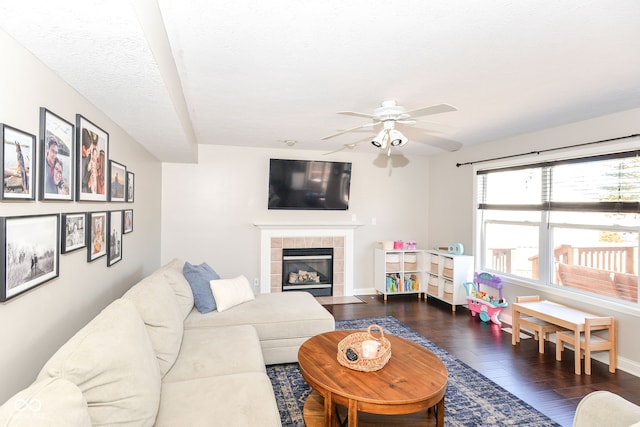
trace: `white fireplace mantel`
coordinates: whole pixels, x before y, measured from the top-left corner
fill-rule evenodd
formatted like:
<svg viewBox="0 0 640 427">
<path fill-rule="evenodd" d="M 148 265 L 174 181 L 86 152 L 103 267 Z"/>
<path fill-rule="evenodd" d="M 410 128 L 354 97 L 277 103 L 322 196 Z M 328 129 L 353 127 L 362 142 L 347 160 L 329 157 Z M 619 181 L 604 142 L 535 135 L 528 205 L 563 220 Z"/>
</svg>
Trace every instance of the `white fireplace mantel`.
<svg viewBox="0 0 640 427">
<path fill-rule="evenodd" d="M 344 237 L 344 290 L 345 296 L 349 296 L 353 295 L 354 247 L 354 229 L 364 224 L 352 222 L 256 222 L 253 224 L 260 229 L 261 239 L 261 265 L 260 270 L 261 274 L 260 289 L 262 293 L 270 293 L 271 271 L 271 239 L 274 237 Z"/>
<path fill-rule="evenodd" d="M 254 222 L 254 226 L 255 226 L 261 229 L 354 229 L 363 226 L 364 224 L 356 222 L 284 222 Z"/>
</svg>

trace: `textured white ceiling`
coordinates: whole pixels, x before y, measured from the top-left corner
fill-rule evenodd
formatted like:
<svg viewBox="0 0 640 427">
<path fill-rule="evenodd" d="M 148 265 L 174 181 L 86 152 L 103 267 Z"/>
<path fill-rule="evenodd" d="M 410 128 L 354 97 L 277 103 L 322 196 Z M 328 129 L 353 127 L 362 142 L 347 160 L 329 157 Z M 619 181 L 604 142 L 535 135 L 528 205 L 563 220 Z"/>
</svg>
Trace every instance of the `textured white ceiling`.
<svg viewBox="0 0 640 427">
<path fill-rule="evenodd" d="M 196 143 L 284 148 L 283 140 L 295 140 L 297 149 L 333 151 L 353 142 L 363 142 L 355 150 L 378 154 L 368 142 L 373 132 L 350 133 L 322 142 L 321 137 L 365 123 L 368 119 L 334 114 L 346 110 L 370 113 L 385 99 L 395 99 L 410 110 L 444 102 L 454 105 L 459 111 L 423 118 L 459 128 L 461 132 L 449 137 L 467 146 L 640 106 L 640 3 L 636 0 L 575 0 L 555 1 L 497 0 L 478 2 L 455 0 L 325 0 L 321 2 L 306 0 L 157 0 L 12 1 L 0 0 L 0 26 L 49 66 L 163 161 L 194 161 Z M 440 152 L 438 148 L 415 142 L 438 143 L 444 135 L 414 134 L 409 144 L 401 149 L 406 154 L 425 155 Z"/>
</svg>

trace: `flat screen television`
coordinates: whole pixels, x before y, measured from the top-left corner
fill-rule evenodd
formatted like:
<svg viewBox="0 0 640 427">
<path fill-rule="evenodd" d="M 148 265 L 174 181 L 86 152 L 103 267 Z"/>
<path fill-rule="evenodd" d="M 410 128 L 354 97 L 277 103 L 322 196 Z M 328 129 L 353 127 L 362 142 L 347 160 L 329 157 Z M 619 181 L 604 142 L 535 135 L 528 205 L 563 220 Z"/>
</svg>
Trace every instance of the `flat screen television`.
<svg viewBox="0 0 640 427">
<path fill-rule="evenodd" d="M 350 183 L 352 163 L 344 162 L 276 159 L 270 159 L 268 209 L 297 210 L 347 210 L 349 206 Z"/>
</svg>

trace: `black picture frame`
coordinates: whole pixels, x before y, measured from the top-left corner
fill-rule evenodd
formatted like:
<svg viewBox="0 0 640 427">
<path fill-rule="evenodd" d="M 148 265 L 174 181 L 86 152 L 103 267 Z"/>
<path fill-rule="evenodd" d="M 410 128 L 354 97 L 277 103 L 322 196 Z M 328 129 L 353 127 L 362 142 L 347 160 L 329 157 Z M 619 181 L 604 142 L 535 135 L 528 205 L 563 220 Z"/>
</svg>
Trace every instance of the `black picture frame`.
<svg viewBox="0 0 640 427">
<path fill-rule="evenodd" d="M 39 200 L 74 201 L 74 175 L 76 147 L 74 137 L 74 125 L 44 107 L 40 107 L 40 162 L 39 185 Z"/>
<path fill-rule="evenodd" d="M 123 234 L 127 234 L 133 232 L 133 209 L 125 209 L 123 212 Z"/>
<path fill-rule="evenodd" d="M 109 231 L 108 243 L 107 266 L 111 266 L 122 260 L 122 246 L 123 224 L 123 210 L 109 211 L 108 229 Z"/>
<path fill-rule="evenodd" d="M 133 172 L 127 171 L 127 181 L 126 200 L 127 202 L 132 203 L 134 202 L 135 184 L 135 175 Z"/>
<path fill-rule="evenodd" d="M 80 114 L 76 114 L 76 151 L 77 155 L 76 168 L 76 201 L 108 201 L 108 171 L 109 149 L 109 134 L 105 131 Z"/>
<path fill-rule="evenodd" d="M 5 124 L 0 124 L 0 133 L 2 140 L 2 148 L 0 151 L 1 163 L 4 171 L 3 178 L 3 188 L 0 194 L 0 198 L 4 200 L 35 200 L 35 178 L 37 149 L 34 135 Z"/>
<path fill-rule="evenodd" d="M 87 214 L 84 212 L 80 213 L 61 213 L 61 253 L 66 254 L 86 247 Z"/>
<path fill-rule="evenodd" d="M 109 201 L 114 202 L 126 202 L 127 178 L 127 171 L 126 166 L 113 160 L 109 160 Z"/>
<path fill-rule="evenodd" d="M 0 229 L 2 230 L 0 248 L 2 263 L 0 267 L 0 275 L 2 282 L 0 289 L 0 302 L 4 302 L 59 276 L 60 255 L 59 228 L 60 216 L 56 214 L 43 215 L 4 217 L 0 218 Z"/>
<path fill-rule="evenodd" d="M 107 217 L 107 211 L 97 211 L 88 213 L 87 218 L 86 244 L 87 248 L 87 262 L 91 262 L 106 255 L 107 253 L 107 242 L 105 234 L 108 229 Z"/>
</svg>

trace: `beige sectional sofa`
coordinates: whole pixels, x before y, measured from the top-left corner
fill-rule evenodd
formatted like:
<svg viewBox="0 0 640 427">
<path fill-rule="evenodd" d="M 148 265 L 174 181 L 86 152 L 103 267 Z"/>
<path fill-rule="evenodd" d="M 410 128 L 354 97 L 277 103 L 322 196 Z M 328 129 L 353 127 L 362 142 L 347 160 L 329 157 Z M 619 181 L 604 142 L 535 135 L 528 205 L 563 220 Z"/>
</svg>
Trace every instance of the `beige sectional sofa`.
<svg viewBox="0 0 640 427">
<path fill-rule="evenodd" d="M 0 426 L 219 426 L 280 426 L 280 418 L 271 384 L 264 364 L 297 362 L 297 348 L 308 337 L 334 329 L 334 318 L 308 293 L 265 294 L 221 312 L 200 313 L 195 310 L 192 292 L 182 273 L 183 262 L 175 259 L 135 285 L 120 298 L 108 306 L 60 348 L 46 363 L 32 385 L 16 394 L 0 408 Z"/>
<path fill-rule="evenodd" d="M 578 405 L 574 418 L 573 427 L 640 427 L 640 406 L 636 405 L 620 396 L 608 391 L 596 391 L 589 394 L 582 399 Z"/>
</svg>

